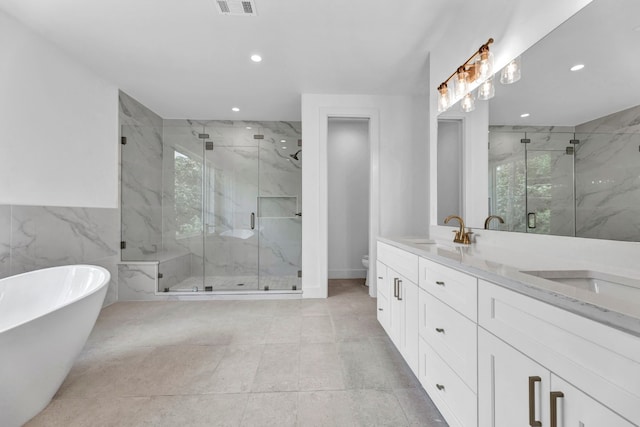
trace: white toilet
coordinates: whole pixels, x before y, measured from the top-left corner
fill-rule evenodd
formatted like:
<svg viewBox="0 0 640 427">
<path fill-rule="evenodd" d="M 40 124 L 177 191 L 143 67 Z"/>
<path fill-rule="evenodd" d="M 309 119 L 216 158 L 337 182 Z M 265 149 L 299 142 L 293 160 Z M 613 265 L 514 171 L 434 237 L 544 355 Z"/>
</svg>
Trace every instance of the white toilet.
<svg viewBox="0 0 640 427">
<path fill-rule="evenodd" d="M 365 286 L 369 286 L 369 257 L 368 255 L 364 255 L 362 259 L 362 263 L 363 265 L 367 271 L 366 273 Z"/>
</svg>

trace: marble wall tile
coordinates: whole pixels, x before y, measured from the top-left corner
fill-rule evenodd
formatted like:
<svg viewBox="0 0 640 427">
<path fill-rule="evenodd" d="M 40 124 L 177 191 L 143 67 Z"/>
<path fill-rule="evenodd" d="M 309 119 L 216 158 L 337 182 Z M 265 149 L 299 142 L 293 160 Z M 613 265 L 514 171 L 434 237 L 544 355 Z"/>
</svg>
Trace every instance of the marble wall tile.
<svg viewBox="0 0 640 427">
<path fill-rule="evenodd" d="M 628 133 L 640 133 L 640 105 L 608 115 L 577 126 L 576 128 L 576 132 L 585 133 L 617 133 L 621 132 Z"/>
<path fill-rule="evenodd" d="M 109 305 L 117 300 L 117 271 L 116 264 L 119 259 L 118 209 L 23 206 L 0 206 L 0 278 L 43 268 L 74 264 L 92 264 L 105 267 L 112 274 L 104 304 Z"/>
<path fill-rule="evenodd" d="M 640 241 L 640 167 L 637 160 L 640 143 L 640 105 L 576 126 L 576 137 L 581 142 L 576 148 L 576 236 L 631 241 Z"/>
<path fill-rule="evenodd" d="M 6 277 L 11 275 L 10 265 L 11 255 L 11 205 L 0 205 L 0 278 Z"/>
<path fill-rule="evenodd" d="M 118 265 L 118 301 L 131 301 L 154 300 L 158 268 L 158 264 L 141 264 L 130 263 Z"/>
<path fill-rule="evenodd" d="M 89 262 L 118 254 L 118 209 L 17 206 L 12 207 L 12 244 L 11 273 L 16 274 L 46 267 Z"/>
<path fill-rule="evenodd" d="M 120 113 L 121 135 L 127 137 L 127 144 L 121 147 L 121 170 L 122 240 L 126 241 L 127 247 L 122 252 L 122 258 L 126 260 L 145 260 L 154 259 L 157 253 L 162 247 L 162 171 L 163 149 L 163 122 L 161 118 L 144 106 L 121 91 L 120 96 Z"/>
</svg>

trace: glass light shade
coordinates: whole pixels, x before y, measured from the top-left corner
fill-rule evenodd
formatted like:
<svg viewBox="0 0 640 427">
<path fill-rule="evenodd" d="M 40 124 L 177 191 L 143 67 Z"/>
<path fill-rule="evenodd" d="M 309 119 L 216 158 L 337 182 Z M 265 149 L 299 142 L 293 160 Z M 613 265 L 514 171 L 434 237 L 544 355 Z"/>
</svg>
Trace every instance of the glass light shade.
<svg viewBox="0 0 640 427">
<path fill-rule="evenodd" d="M 446 85 L 438 88 L 439 93 L 438 98 L 438 112 L 443 112 L 447 110 L 450 106 L 450 95 L 447 87 Z"/>
<path fill-rule="evenodd" d="M 475 110 L 475 103 L 473 95 L 471 92 L 466 94 L 463 98 L 461 102 L 461 108 L 463 112 L 470 112 Z"/>
<path fill-rule="evenodd" d="M 464 96 L 468 92 L 469 86 L 467 82 L 467 78 L 468 74 L 466 71 L 458 71 L 456 77 L 455 92 L 456 98 L 460 98 Z"/>
<path fill-rule="evenodd" d="M 480 85 L 478 89 L 478 99 L 483 100 L 489 100 L 495 96 L 495 88 L 493 80 L 493 77 L 490 77 Z"/>
<path fill-rule="evenodd" d="M 488 78 L 493 75 L 493 69 L 494 65 L 493 54 L 489 50 L 485 50 L 480 53 L 480 59 L 477 61 L 478 79 L 483 80 Z"/>
<path fill-rule="evenodd" d="M 503 69 L 501 73 L 500 80 L 501 84 L 511 84 L 517 82 L 521 77 L 521 68 L 520 57 L 517 57 L 507 64 Z"/>
</svg>

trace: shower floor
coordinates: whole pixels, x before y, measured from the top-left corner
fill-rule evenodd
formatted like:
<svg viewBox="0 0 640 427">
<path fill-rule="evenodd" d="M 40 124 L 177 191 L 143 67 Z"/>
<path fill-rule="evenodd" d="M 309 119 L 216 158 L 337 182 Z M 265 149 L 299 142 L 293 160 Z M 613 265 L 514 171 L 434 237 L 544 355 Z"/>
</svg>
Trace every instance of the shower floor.
<svg viewBox="0 0 640 427">
<path fill-rule="evenodd" d="M 293 290 L 294 286 L 300 291 L 300 279 L 296 276 L 270 276 L 266 277 L 246 276 L 207 276 L 203 278 L 202 276 L 192 276 L 177 284 L 170 287 L 168 292 L 205 292 L 204 286 L 210 286 L 212 291 L 249 291 L 264 290 L 266 286 L 270 290 Z"/>
</svg>

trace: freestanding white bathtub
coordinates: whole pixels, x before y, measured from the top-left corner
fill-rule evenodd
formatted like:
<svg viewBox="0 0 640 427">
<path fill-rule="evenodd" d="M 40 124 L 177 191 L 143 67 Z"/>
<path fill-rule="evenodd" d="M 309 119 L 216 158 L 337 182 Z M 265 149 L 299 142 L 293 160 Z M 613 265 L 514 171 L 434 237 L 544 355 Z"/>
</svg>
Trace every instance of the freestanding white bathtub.
<svg viewBox="0 0 640 427">
<path fill-rule="evenodd" d="M 11 427 L 22 425 L 46 407 L 64 380 L 85 343 L 95 323 L 105 297 L 110 276 L 105 268 L 88 265 L 72 265 L 38 270 L 6 278 L 0 280 L 0 426 Z"/>
</svg>

